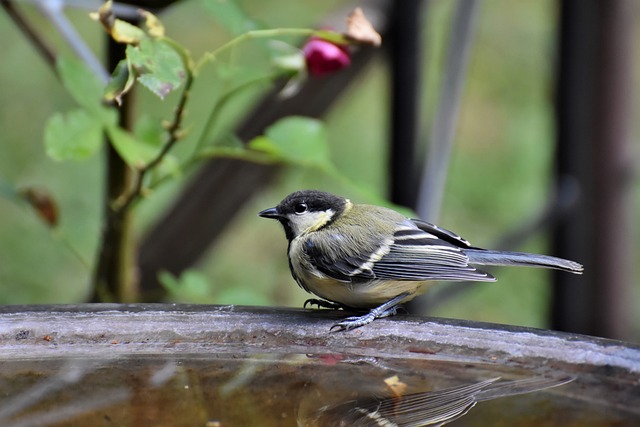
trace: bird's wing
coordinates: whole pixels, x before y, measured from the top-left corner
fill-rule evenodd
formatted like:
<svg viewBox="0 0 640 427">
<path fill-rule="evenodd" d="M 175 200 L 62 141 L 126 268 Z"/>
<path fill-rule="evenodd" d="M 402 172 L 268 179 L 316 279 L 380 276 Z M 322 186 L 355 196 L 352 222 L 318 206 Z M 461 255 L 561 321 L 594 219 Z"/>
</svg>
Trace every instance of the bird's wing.
<svg viewBox="0 0 640 427">
<path fill-rule="evenodd" d="M 350 251 L 344 243 L 347 237 L 340 233 L 333 233 L 328 238 L 318 239 L 311 237 L 307 238 L 303 245 L 303 249 L 310 263 L 321 273 L 339 281 L 348 282 L 359 279 L 364 280 L 370 280 L 375 278 L 371 269 L 361 267 L 374 257 L 376 249 L 366 250 L 362 250 L 358 252 Z M 328 243 L 332 247 L 327 247 Z"/>
<path fill-rule="evenodd" d="M 426 222 L 418 219 L 410 219 L 409 222 L 416 226 L 419 229 L 425 232 L 435 236 L 449 243 L 462 248 L 473 248 L 468 241 L 460 236 L 446 229 L 440 227 L 431 223 Z"/>
<path fill-rule="evenodd" d="M 392 238 L 385 238 L 381 235 L 367 240 L 376 243 L 364 250 L 362 245 L 351 245 L 340 242 L 347 239 L 346 235 L 334 234 L 328 238 L 316 239 L 309 237 L 303 247 L 310 261 L 318 271 L 334 279 L 346 282 L 379 280 L 404 280 L 411 281 L 444 280 L 495 281 L 492 276 L 469 265 L 468 259 L 461 248 L 470 247 L 467 241 L 452 233 L 427 223 L 409 220 L 398 226 Z M 360 247 L 360 252 L 349 252 L 351 247 Z"/>
<path fill-rule="evenodd" d="M 414 280 L 418 281 L 429 280 L 472 281 L 495 281 L 494 277 L 469 265 L 469 260 L 462 249 L 470 246 L 467 241 L 452 233 L 427 223 L 412 221 L 418 228 L 410 226 L 401 226 L 395 231 L 393 244 L 389 248 L 389 252 L 373 265 L 372 271 L 376 278 L 384 280 Z"/>
</svg>

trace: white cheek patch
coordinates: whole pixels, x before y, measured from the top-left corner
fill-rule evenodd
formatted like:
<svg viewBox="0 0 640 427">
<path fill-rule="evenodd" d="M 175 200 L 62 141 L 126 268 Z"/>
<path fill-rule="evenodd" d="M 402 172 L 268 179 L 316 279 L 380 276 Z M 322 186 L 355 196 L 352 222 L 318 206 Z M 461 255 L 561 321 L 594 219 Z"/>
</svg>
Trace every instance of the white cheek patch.
<svg viewBox="0 0 640 427">
<path fill-rule="evenodd" d="M 333 217 L 335 213 L 332 209 L 327 209 L 329 210 L 317 212 L 307 212 L 303 214 L 288 214 L 289 223 L 295 236 L 298 236 L 305 233 L 317 230 L 329 222 Z"/>
</svg>

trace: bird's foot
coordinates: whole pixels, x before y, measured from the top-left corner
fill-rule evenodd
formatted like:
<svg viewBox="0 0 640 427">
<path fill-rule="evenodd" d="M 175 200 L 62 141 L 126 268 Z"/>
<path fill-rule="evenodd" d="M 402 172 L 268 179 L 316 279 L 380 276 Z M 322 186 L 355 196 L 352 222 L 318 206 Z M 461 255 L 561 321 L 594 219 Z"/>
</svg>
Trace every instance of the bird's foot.
<svg viewBox="0 0 640 427">
<path fill-rule="evenodd" d="M 406 292 L 395 297 L 365 314 L 360 316 L 352 316 L 334 324 L 330 329 L 330 331 L 346 331 L 363 326 L 370 323 L 375 319 L 387 317 L 395 315 L 401 303 L 409 294 Z"/>
</svg>

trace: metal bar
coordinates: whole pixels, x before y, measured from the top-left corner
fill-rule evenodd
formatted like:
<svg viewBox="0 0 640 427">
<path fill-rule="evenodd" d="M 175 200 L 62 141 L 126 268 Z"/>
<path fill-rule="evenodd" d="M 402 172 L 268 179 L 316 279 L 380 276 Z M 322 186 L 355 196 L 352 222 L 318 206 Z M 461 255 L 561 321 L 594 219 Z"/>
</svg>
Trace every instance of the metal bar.
<svg viewBox="0 0 640 427">
<path fill-rule="evenodd" d="M 392 202 L 415 209 L 418 188 L 417 179 L 420 165 L 416 163 L 416 152 L 418 128 L 420 83 L 420 58 L 422 50 L 420 46 L 421 10 L 424 3 L 420 0 L 408 0 L 400 2 L 395 2 L 391 14 L 389 43 L 386 44 L 390 58 L 391 74 L 391 115 L 390 192 L 390 198 Z"/>
<path fill-rule="evenodd" d="M 453 145 L 467 67 L 470 54 L 479 7 L 479 0 L 460 0 L 457 7 L 451 28 L 442 88 L 439 100 L 439 105 L 431 127 L 432 131 L 430 136 L 425 168 L 422 175 L 417 210 L 420 218 L 436 223 L 439 218 L 450 161 L 450 154 Z"/>
<path fill-rule="evenodd" d="M 575 179 L 580 188 L 580 198 L 571 215 L 558 224 L 554 232 L 554 251 L 556 255 L 585 263 L 585 275 L 581 277 L 554 273 L 554 297 L 551 316 L 553 329 L 617 338 L 628 337 L 630 324 L 628 298 L 632 258 L 631 245 L 631 206 L 630 181 L 632 166 L 630 139 L 631 70 L 632 60 L 630 55 L 633 25 L 632 1 L 620 0 L 604 2 L 596 0 L 582 1 L 566 0 L 561 3 L 559 61 L 556 101 L 557 131 L 556 180 Z"/>
</svg>

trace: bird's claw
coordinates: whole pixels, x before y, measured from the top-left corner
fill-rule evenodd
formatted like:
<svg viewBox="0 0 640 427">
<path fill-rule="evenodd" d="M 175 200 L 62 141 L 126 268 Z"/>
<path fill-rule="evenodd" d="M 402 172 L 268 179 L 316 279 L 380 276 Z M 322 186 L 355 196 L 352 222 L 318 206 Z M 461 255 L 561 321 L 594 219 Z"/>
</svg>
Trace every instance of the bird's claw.
<svg viewBox="0 0 640 427">
<path fill-rule="evenodd" d="M 377 318 L 374 312 L 370 312 L 366 314 L 361 316 L 354 316 L 348 317 L 339 322 L 335 323 L 330 329 L 330 332 L 339 331 L 346 331 L 360 327 L 370 323 Z"/>
<path fill-rule="evenodd" d="M 319 308 L 339 309 L 343 307 L 342 306 L 336 303 L 324 300 L 312 298 L 313 299 L 308 299 L 304 302 L 303 307 L 303 308 L 307 308 L 307 305 L 311 306 L 315 305 Z"/>
<path fill-rule="evenodd" d="M 348 317 L 341 321 L 336 323 L 330 328 L 330 332 L 337 331 L 346 331 L 366 325 L 377 319 L 392 316 L 396 314 L 400 306 L 399 305 L 407 295 L 405 294 L 401 294 L 361 316 L 354 316 Z"/>
</svg>

